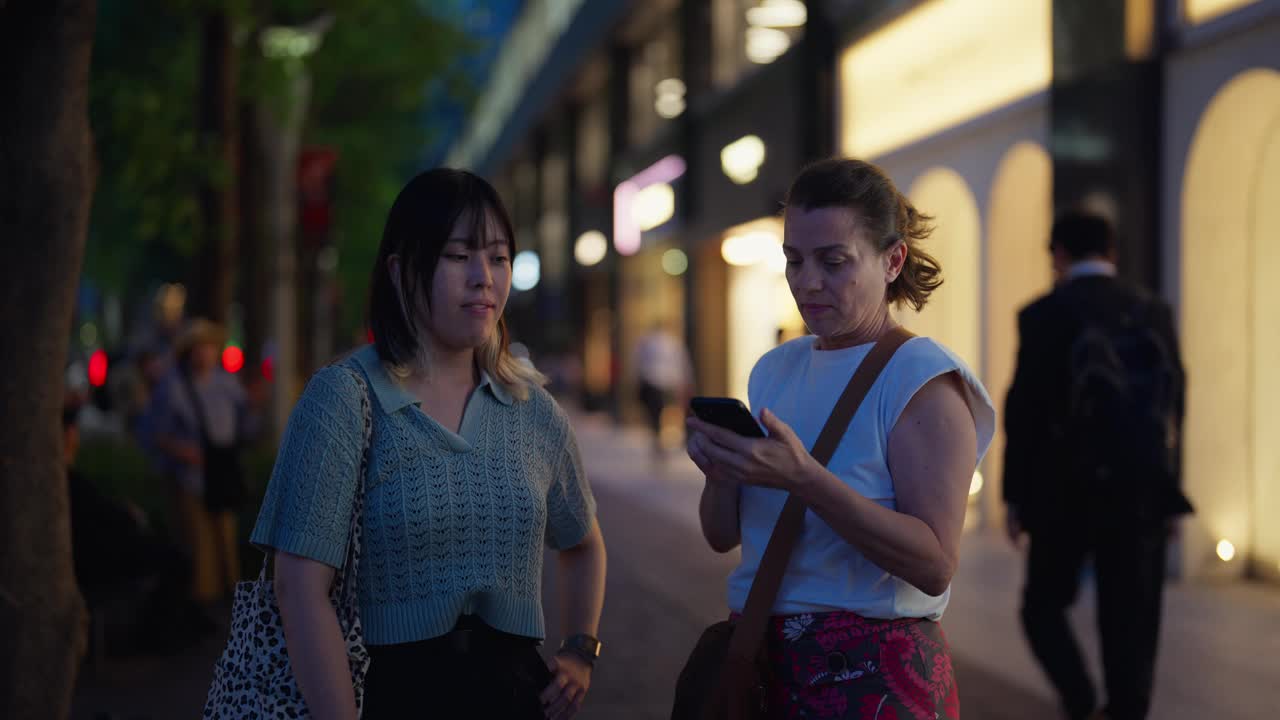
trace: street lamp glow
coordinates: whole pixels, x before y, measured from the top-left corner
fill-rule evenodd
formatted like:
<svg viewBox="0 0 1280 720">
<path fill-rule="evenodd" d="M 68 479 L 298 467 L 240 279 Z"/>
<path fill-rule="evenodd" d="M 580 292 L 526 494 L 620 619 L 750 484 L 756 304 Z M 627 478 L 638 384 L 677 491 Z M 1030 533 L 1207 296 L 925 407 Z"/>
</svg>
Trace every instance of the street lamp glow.
<svg viewBox="0 0 1280 720">
<path fill-rule="evenodd" d="M 607 253 L 607 239 L 602 232 L 595 230 L 590 230 L 579 236 L 575 243 L 574 255 L 577 262 L 581 265 L 587 267 L 594 266 L 603 260 Z"/>
<path fill-rule="evenodd" d="M 635 194 L 632 209 L 632 219 L 642 231 L 648 231 L 661 225 L 673 217 L 675 205 L 675 194 L 671 185 L 664 182 L 659 182 L 644 188 Z"/>
<path fill-rule="evenodd" d="M 760 6 L 751 8 L 746 11 L 746 17 L 749 24 L 754 26 L 778 28 L 785 27 L 802 27 L 807 22 L 807 12 L 805 4 L 799 0 L 763 0 Z"/>
<path fill-rule="evenodd" d="M 530 249 L 518 253 L 514 260 L 512 270 L 512 286 L 518 291 L 526 291 L 536 287 L 540 279 L 540 260 L 538 254 Z"/>
<path fill-rule="evenodd" d="M 1221 539 L 1217 545 L 1216 551 L 1219 558 L 1224 562 L 1229 562 L 1235 557 L 1236 549 L 1232 543 L 1225 539 Z"/>
<path fill-rule="evenodd" d="M 320 45 L 320 34 L 292 27 L 272 27 L 264 30 L 261 39 L 261 43 L 264 54 L 268 57 L 279 59 L 288 58 L 301 58 L 312 54 Z"/>
<path fill-rule="evenodd" d="M 675 276 L 679 276 L 687 271 L 689 264 L 687 255 L 680 249 L 673 248 L 666 251 L 663 255 L 661 261 L 663 269 L 668 275 Z"/>
<path fill-rule="evenodd" d="M 757 230 L 727 237 L 722 244 L 721 250 L 722 258 L 730 265 L 742 267 L 750 266 L 762 262 L 768 263 L 770 268 L 776 270 L 776 256 L 782 256 L 780 239 L 775 233 L 763 230 Z M 782 263 L 785 270 L 785 256 Z"/>
<path fill-rule="evenodd" d="M 684 82 L 678 78 L 667 78 L 656 84 L 655 91 L 656 95 L 655 104 L 655 110 L 662 118 L 671 119 L 677 117 L 684 112 L 686 105 L 685 97 L 687 92 L 687 88 Z"/>
<path fill-rule="evenodd" d="M 746 30 L 746 52 L 748 59 L 757 64 L 770 64 L 787 51 L 791 43 L 789 36 L 784 31 L 773 28 L 752 26 Z"/>
<path fill-rule="evenodd" d="M 721 151 L 720 155 L 722 170 L 735 184 L 746 184 L 752 182 L 758 177 L 759 169 L 765 160 L 766 150 L 764 142 L 757 135 L 747 135 L 725 146 Z"/>
</svg>

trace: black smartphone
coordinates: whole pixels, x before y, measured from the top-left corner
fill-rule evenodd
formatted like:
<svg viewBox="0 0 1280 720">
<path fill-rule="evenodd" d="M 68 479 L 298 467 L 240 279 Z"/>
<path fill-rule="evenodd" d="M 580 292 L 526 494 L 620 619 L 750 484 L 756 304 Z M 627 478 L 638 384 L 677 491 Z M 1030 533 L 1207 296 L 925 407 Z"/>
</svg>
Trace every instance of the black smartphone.
<svg viewBox="0 0 1280 720">
<path fill-rule="evenodd" d="M 748 437 L 765 437 L 765 433 L 745 405 L 739 399 L 724 397 L 694 397 L 691 401 L 691 409 L 695 416 L 704 421 Z"/>
</svg>

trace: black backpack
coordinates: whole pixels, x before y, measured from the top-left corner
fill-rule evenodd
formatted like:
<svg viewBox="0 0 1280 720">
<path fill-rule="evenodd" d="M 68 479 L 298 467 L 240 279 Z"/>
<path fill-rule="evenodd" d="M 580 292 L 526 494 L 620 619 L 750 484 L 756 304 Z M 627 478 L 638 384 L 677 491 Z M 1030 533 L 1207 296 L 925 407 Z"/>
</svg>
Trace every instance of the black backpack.
<svg viewBox="0 0 1280 720">
<path fill-rule="evenodd" d="M 1151 320 L 1153 303 L 1143 300 L 1134 303 L 1128 310 L 1084 322 L 1071 348 L 1071 398 L 1069 432 L 1072 438 L 1073 469 L 1093 492 L 1113 501 L 1144 504 L 1156 489 L 1176 481 L 1178 440 L 1177 404 L 1181 386 L 1172 351 Z"/>
</svg>

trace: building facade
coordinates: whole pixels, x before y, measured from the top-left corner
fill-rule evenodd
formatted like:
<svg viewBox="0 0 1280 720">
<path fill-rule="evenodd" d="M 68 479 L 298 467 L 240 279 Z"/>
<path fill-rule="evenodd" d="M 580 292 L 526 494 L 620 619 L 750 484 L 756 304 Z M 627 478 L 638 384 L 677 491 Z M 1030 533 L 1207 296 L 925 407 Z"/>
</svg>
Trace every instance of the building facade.
<svg viewBox="0 0 1280 720">
<path fill-rule="evenodd" d="M 973 365 L 1001 406 L 1015 365 L 1017 309 L 1051 287 L 1046 237 L 1055 212 L 1084 204 L 1110 216 L 1121 232 L 1120 273 L 1157 291 L 1175 306 L 1190 380 L 1184 482 L 1198 512 L 1186 525 L 1174 555 L 1186 575 L 1280 578 L 1280 528 L 1264 521 L 1280 511 L 1280 452 L 1268 441 L 1280 428 L 1280 330 L 1280 302 L 1268 271 L 1280 269 L 1280 255 L 1266 240 L 1280 231 L 1280 0 L 866 0 L 659 0 L 644 3 L 568 0 L 530 0 L 477 112 L 448 160 L 491 176 L 514 207 L 520 243 L 538 253 L 542 278 L 512 299 L 513 325 L 535 354 L 572 357 L 586 402 L 626 420 L 637 417 L 631 356 L 638 338 L 657 323 L 682 332 L 694 356 L 699 393 L 745 397 L 750 366 L 778 341 L 805 332 L 782 275 L 780 208 L 787 185 L 807 162 L 834 154 L 863 157 L 883 166 L 917 206 L 938 219 L 931 246 L 948 279 L 925 311 L 899 317 L 912 330 L 939 338 Z M 1001 436 L 975 479 L 970 517 L 987 528 L 1000 526 Z"/>
</svg>

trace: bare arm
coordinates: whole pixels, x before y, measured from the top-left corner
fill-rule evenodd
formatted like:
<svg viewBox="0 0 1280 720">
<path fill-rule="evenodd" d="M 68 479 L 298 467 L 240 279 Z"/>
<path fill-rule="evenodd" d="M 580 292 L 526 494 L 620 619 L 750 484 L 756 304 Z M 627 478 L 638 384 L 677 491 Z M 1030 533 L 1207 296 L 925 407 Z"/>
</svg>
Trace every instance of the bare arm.
<svg viewBox="0 0 1280 720">
<path fill-rule="evenodd" d="M 842 537 L 878 566 L 929 594 L 940 595 L 946 590 L 956 566 L 967 493 L 977 458 L 976 426 L 959 389 L 959 379 L 952 373 L 930 381 L 912 398 L 889 436 L 888 462 L 893 479 L 898 510 L 891 510 L 861 495 L 817 462 L 799 440 L 792 429 L 766 409 L 759 415 L 770 436 L 762 439 L 746 438 L 693 418 L 688 421 L 699 440 L 699 450 L 720 474 L 736 482 L 785 490 L 796 494 Z"/>
<path fill-rule="evenodd" d="M 897 499 L 897 511 L 882 506 L 856 492 L 830 472 L 815 463 L 797 490 L 812 509 L 847 541 L 878 566 L 932 596 L 942 595 L 949 585 L 956 568 L 967 497 L 977 454 L 976 426 L 958 387 L 960 380 L 952 373 L 930 381 L 913 397 L 889 436 L 888 460 Z"/>
<path fill-rule="evenodd" d="M 603 605 L 606 571 L 606 550 L 599 523 L 593 520 L 591 528 L 579 545 L 558 552 L 558 558 L 563 626 L 566 634 L 585 633 L 596 637 Z"/>
<path fill-rule="evenodd" d="M 319 720 L 355 720 L 357 713 L 345 643 L 334 609 L 329 600 L 329 592 L 334 576 L 334 569 L 317 561 L 284 552 L 275 552 L 275 589 L 284 625 L 285 637 L 294 673 L 311 715 Z"/>
<path fill-rule="evenodd" d="M 577 546 L 560 551 L 558 555 L 561 609 L 566 636 L 582 633 L 597 637 L 605 590 L 606 552 L 600 525 L 593 519 L 591 529 Z M 546 716 L 554 720 L 568 720 L 578 712 L 590 687 L 592 667 L 578 656 L 566 652 L 556 654 L 549 664 L 554 678 L 541 695 Z"/>
<path fill-rule="evenodd" d="M 707 438 L 695 431 L 691 436 L 688 445 L 689 456 L 704 473 L 706 480 L 699 504 L 699 515 L 702 532 L 710 547 L 716 552 L 726 553 L 737 547 L 741 542 L 739 507 L 741 489 L 738 483 L 725 478 L 709 458 L 706 450 Z"/>
<path fill-rule="evenodd" d="M 728 553 L 741 544 L 739 513 L 740 486 L 729 483 L 716 481 L 708 477 L 701 496 L 699 506 L 700 522 L 703 534 L 711 548 L 718 553 Z"/>
</svg>

